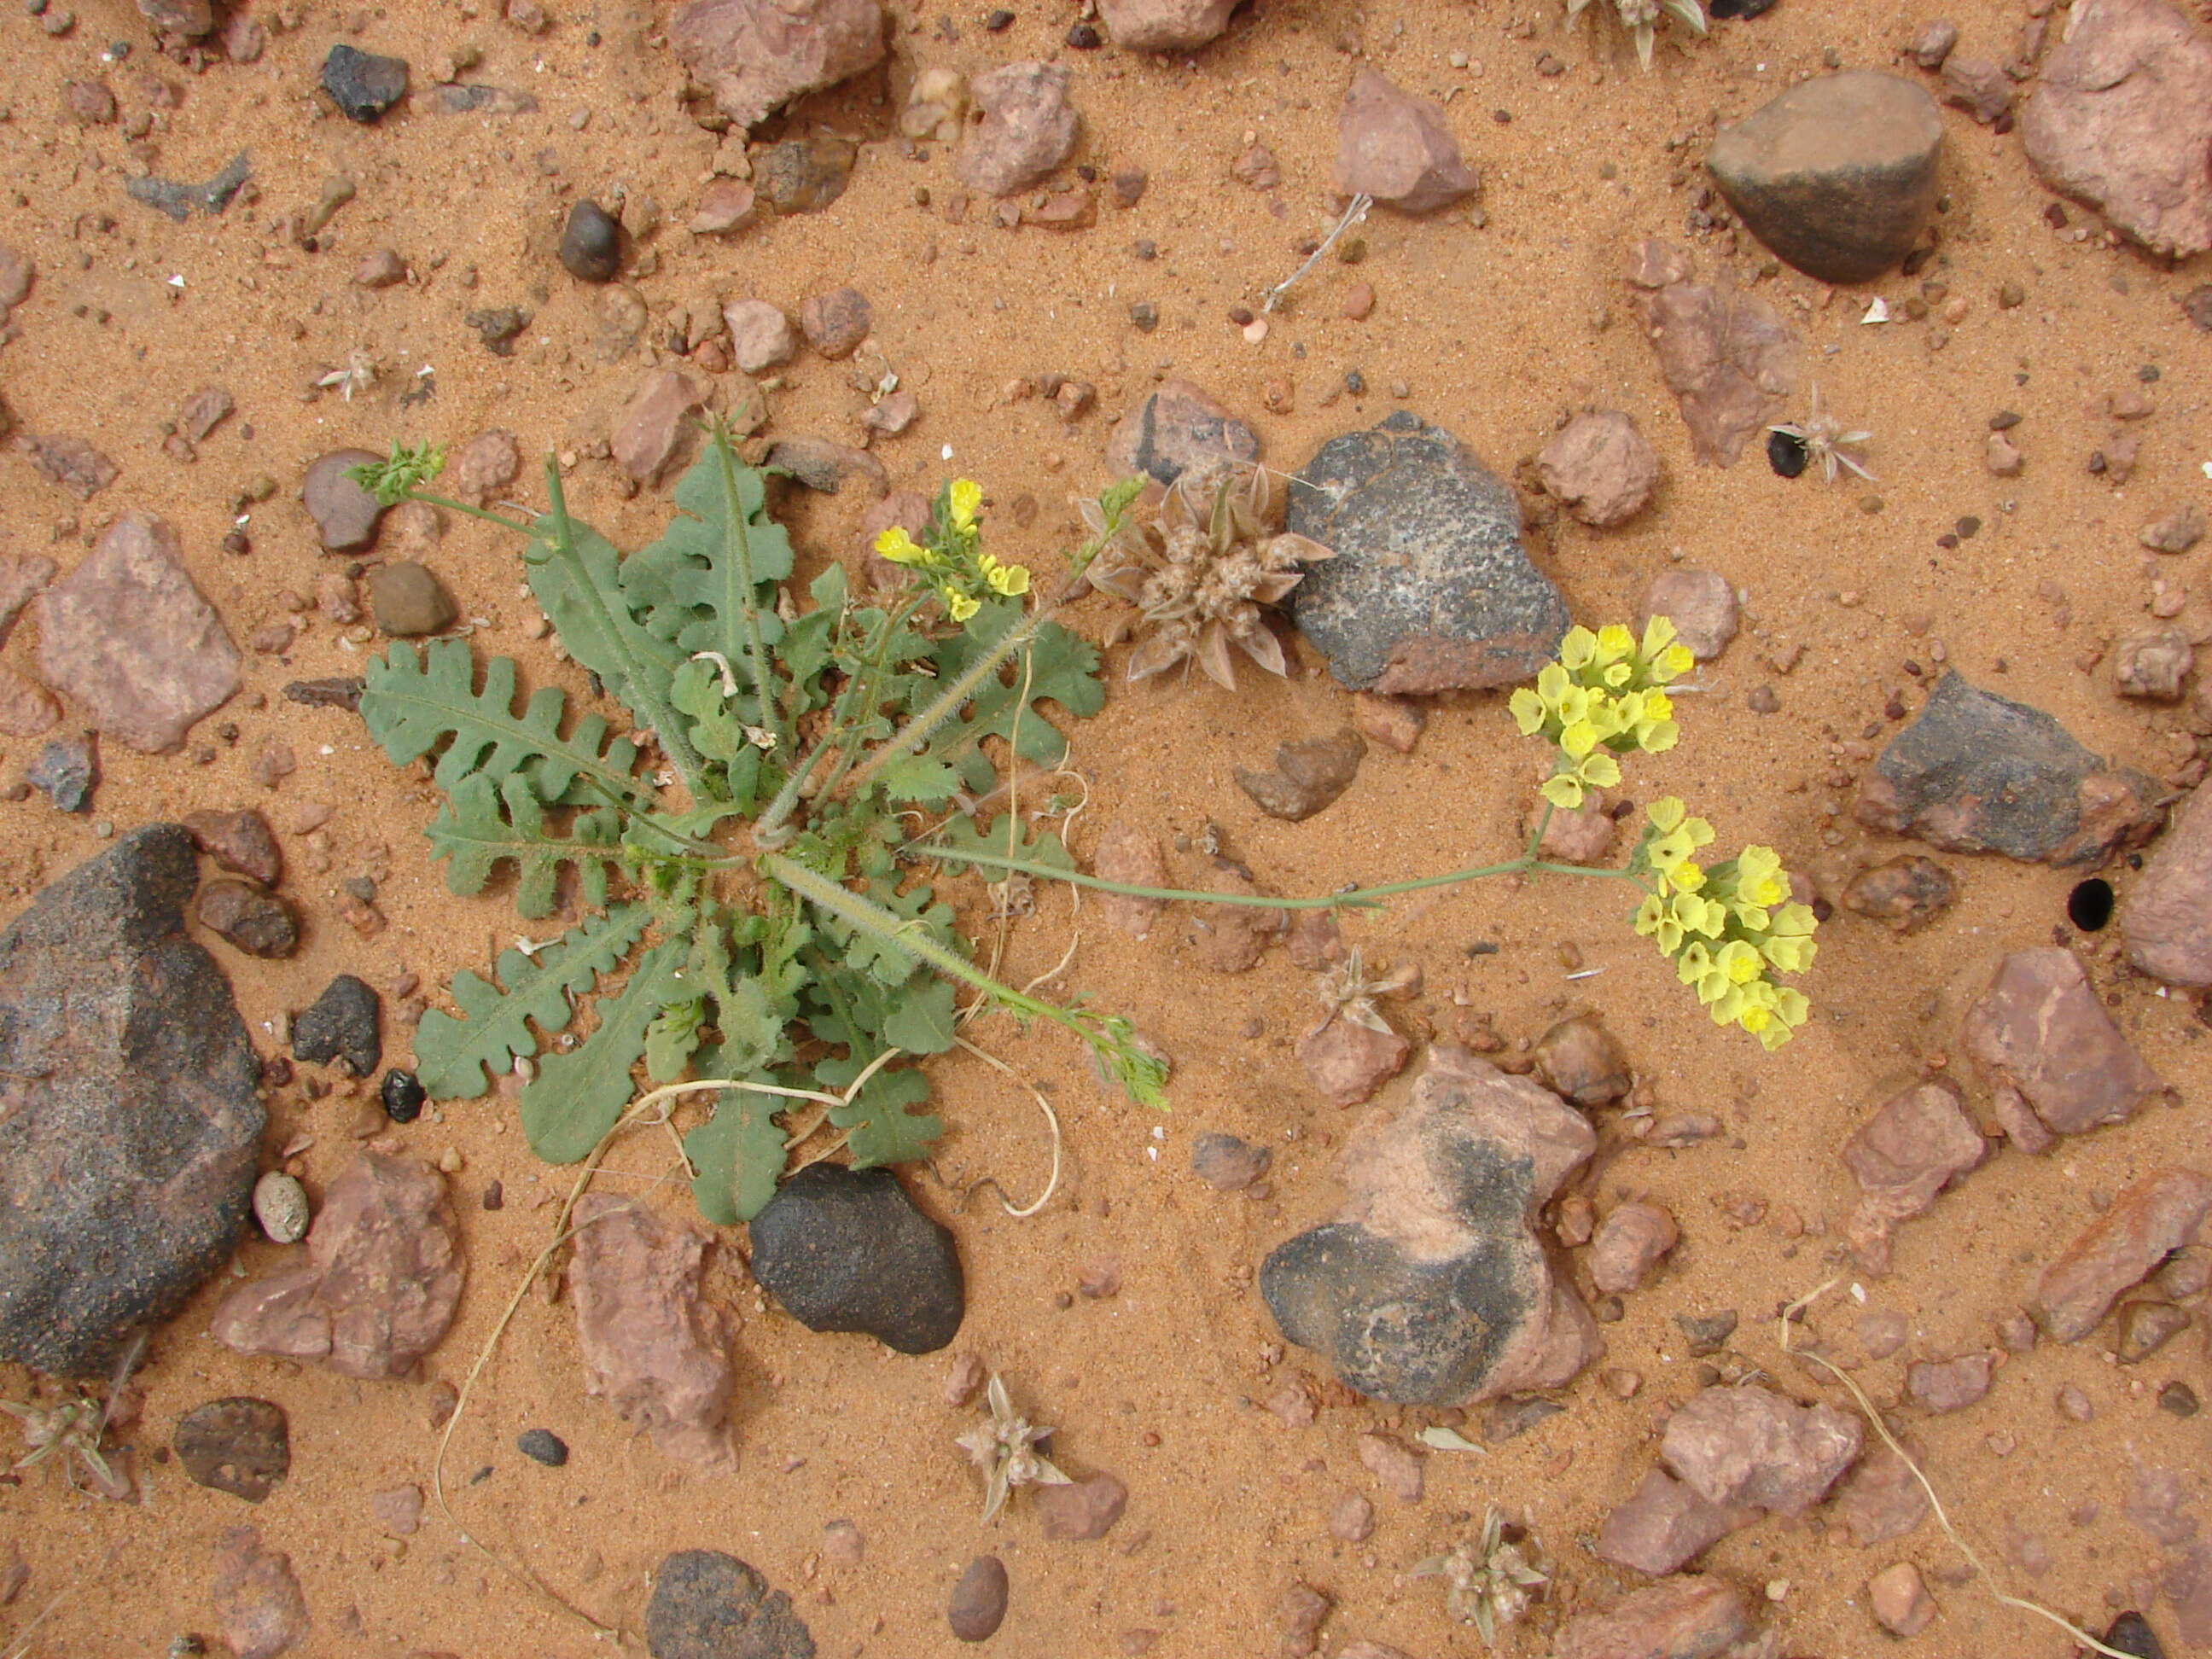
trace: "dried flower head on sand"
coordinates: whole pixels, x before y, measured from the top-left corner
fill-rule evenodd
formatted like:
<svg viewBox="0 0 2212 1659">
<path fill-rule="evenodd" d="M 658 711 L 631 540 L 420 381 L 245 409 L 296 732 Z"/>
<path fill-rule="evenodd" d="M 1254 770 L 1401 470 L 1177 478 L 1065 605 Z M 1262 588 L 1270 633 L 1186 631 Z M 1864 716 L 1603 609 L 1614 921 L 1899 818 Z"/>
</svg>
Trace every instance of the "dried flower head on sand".
<svg viewBox="0 0 2212 1659">
<path fill-rule="evenodd" d="M 1310 538 L 1279 530 L 1281 501 L 1271 473 L 1249 463 L 1218 462 L 1186 470 L 1149 513 L 1132 514 L 1089 568 L 1091 584 L 1139 607 L 1132 631 L 1138 640 L 1127 673 L 1133 682 L 1194 663 L 1223 688 L 1235 689 L 1232 647 L 1268 672 L 1285 676 L 1288 665 L 1262 611 L 1285 599 L 1303 577 L 1305 564 L 1331 556 L 1331 550 Z"/>
</svg>

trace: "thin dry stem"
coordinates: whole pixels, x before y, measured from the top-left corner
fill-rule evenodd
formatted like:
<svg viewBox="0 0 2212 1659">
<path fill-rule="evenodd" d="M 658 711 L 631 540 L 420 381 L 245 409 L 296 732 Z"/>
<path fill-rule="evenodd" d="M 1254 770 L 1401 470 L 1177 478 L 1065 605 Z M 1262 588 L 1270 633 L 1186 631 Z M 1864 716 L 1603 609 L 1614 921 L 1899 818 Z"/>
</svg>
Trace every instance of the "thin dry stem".
<svg viewBox="0 0 2212 1659">
<path fill-rule="evenodd" d="M 2079 1629 L 2058 1613 L 2034 1601 L 2010 1595 L 1996 1588 L 1994 1576 L 1981 1557 L 1952 1522 L 1940 1497 L 1923 1468 L 1890 1431 L 1873 1402 L 1850 1376 L 1818 1354 L 1792 1346 L 1792 1317 L 1837 1285 L 1832 1278 L 1785 1307 L 1779 1315 L 1779 1344 L 1784 1354 L 1818 1365 L 1844 1387 L 1885 1445 L 1905 1462 L 1928 1498 L 1942 1530 L 1968 1563 L 1990 1595 L 2002 1605 L 2043 1617 L 2095 1653 L 2113 1659 L 2132 1659 L 2130 1656 Z"/>
</svg>

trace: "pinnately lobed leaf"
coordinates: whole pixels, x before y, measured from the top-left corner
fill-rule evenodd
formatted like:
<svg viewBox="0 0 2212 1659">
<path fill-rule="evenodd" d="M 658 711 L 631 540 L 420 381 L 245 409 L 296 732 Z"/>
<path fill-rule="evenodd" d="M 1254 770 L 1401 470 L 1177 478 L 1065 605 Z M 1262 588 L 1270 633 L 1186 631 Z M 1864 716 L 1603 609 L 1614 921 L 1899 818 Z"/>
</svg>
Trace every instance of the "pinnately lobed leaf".
<svg viewBox="0 0 2212 1659">
<path fill-rule="evenodd" d="M 452 981 L 451 994 L 460 1012 L 459 1018 L 435 1008 L 426 1012 L 416 1032 L 415 1055 L 418 1078 L 429 1095 L 439 1099 L 470 1098 L 485 1093 L 495 1077 L 508 1073 L 515 1058 L 532 1056 L 539 1050 L 538 1030 L 550 1034 L 566 1029 L 574 1014 L 574 1000 L 622 962 L 641 938 L 651 914 L 646 906 L 623 903 L 530 955 L 514 948 L 501 953 L 495 969 L 506 989 L 465 969 Z"/>
<path fill-rule="evenodd" d="M 515 904 L 520 916 L 533 920 L 553 913 L 559 869 L 566 863 L 578 867 L 580 897 L 596 908 L 607 904 L 607 866 L 621 862 L 621 813 L 608 808 L 577 812 L 567 837 L 547 833 L 543 811 L 526 777 L 514 774 L 497 783 L 480 773 L 458 783 L 427 831 L 434 855 L 447 860 L 449 890 L 464 896 L 480 893 L 499 865 L 512 860 L 518 868 Z"/>
<path fill-rule="evenodd" d="M 520 1116 L 531 1149 L 550 1164 L 570 1164 L 586 1158 L 611 1129 L 635 1091 L 630 1072 L 645 1052 L 648 1028 L 666 1004 L 684 997 L 682 983 L 677 976 L 687 953 L 682 941 L 667 941 L 647 949 L 619 994 L 599 1002 L 599 1024 L 573 1053 L 548 1056 L 520 1096 Z"/>
<path fill-rule="evenodd" d="M 520 672 L 513 659 L 494 658 L 485 666 L 483 690 L 476 690 L 474 655 L 465 641 L 434 641 L 420 657 L 411 645 L 395 643 L 386 657 L 368 662 L 359 712 L 371 735 L 396 764 L 407 764 L 447 744 L 435 763 L 434 780 L 449 794 L 466 777 L 480 775 L 498 781 L 519 772 L 527 777 L 540 802 L 562 801 L 581 785 L 625 802 L 637 800 L 636 750 L 626 738 L 610 741 L 609 722 L 597 714 L 583 716 L 565 737 L 561 731 L 568 700 L 560 688 L 544 687 L 532 694 L 521 716 L 513 713 Z"/>
</svg>

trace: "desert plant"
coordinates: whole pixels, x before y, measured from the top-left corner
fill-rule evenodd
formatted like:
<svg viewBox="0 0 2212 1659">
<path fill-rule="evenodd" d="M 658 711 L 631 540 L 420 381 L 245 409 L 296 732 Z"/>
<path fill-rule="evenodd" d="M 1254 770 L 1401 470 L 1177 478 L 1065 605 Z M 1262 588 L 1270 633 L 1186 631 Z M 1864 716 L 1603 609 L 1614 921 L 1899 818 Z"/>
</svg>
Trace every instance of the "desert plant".
<svg viewBox="0 0 2212 1659">
<path fill-rule="evenodd" d="M 1097 503 L 1083 503 L 1087 527 L 1102 540 L 1102 552 L 1088 568 L 1091 585 L 1136 605 L 1135 644 L 1126 673 L 1133 682 L 1193 664 L 1224 689 L 1235 690 L 1232 647 L 1267 672 L 1285 676 L 1288 664 L 1265 614 L 1299 585 L 1306 564 L 1331 557 L 1331 550 L 1310 538 L 1280 530 L 1281 501 L 1270 471 L 1249 462 L 1222 461 L 1185 469 L 1148 513 L 1127 514 L 1110 533 Z"/>
<path fill-rule="evenodd" d="M 1699 0 L 1609 0 L 1622 27 L 1630 33 L 1642 67 L 1648 71 L 1651 66 L 1657 27 L 1665 16 L 1671 15 L 1701 37 L 1707 33 L 1707 21 Z M 1592 0 L 1565 0 L 1566 17 L 1571 24 L 1592 3 Z"/>
<path fill-rule="evenodd" d="M 567 510 L 558 467 L 547 465 L 548 512 L 522 521 L 432 494 L 439 452 L 409 448 L 356 475 L 386 502 L 412 497 L 487 519 L 524 534 L 529 586 L 569 655 L 629 713 L 635 739 L 593 713 L 571 720 L 560 689 L 538 688 L 516 713 L 520 666 L 502 657 L 480 668 L 466 641 L 399 644 L 368 665 L 360 714 L 394 762 L 427 760 L 447 799 L 427 831 L 456 894 L 476 895 L 507 865 L 525 919 L 552 914 L 565 878 L 590 915 L 555 939 L 503 951 L 490 979 L 465 971 L 416 1030 L 417 1074 L 434 1097 L 475 1097 L 507 1071 L 524 1076 L 520 1113 L 532 1148 L 554 1164 L 583 1161 L 608 1134 L 634 1096 L 632 1070 L 715 1097 L 710 1115 L 683 1137 L 702 1213 L 724 1223 L 750 1218 L 771 1196 L 795 1140 L 775 1119 L 802 1102 L 817 1102 L 856 1165 L 921 1158 L 940 1132 L 923 1073 L 885 1060 L 941 1053 L 954 1045 L 957 988 L 971 987 L 987 1005 L 1066 1026 L 1135 1099 L 1158 1103 L 1165 1069 L 1118 1017 L 1045 1001 L 1000 983 L 972 963 L 951 908 L 918 873 L 908 818 L 995 783 L 994 741 L 1017 765 L 1059 766 L 1067 745 L 1038 705 L 1085 716 L 1103 702 L 1094 648 L 1024 601 L 1029 574 L 981 550 L 979 488 L 957 479 L 941 490 L 923 538 L 887 537 L 884 550 L 921 579 L 881 605 L 855 595 L 834 562 L 794 601 L 790 541 L 767 511 L 767 483 L 718 428 L 673 492 L 678 513 L 659 539 L 627 556 Z M 1059 840 L 1007 813 L 985 825 L 960 818 L 944 841 L 997 847 L 1049 871 L 1072 863 Z M 564 1032 L 596 988 L 597 1024 L 539 1060 L 540 1038 Z M 1134 491 L 1120 489 L 1095 505 L 1111 534 Z M 750 826 L 743 848 L 725 826 Z"/>
<path fill-rule="evenodd" d="M 1285 908 L 1370 907 L 1393 895 L 1497 875 L 1544 872 L 1623 879 L 1644 895 L 1636 919 L 1713 1015 L 1776 1046 L 1806 1017 L 1805 998 L 1774 981 L 1811 964 L 1813 921 L 1768 848 L 1707 869 L 1692 857 L 1714 834 L 1676 800 L 1658 801 L 1626 866 L 1599 869 L 1540 857 L 1551 813 L 1620 780 L 1620 756 L 1672 748 L 1678 736 L 1665 686 L 1691 665 L 1669 623 L 1566 633 L 1557 659 L 1510 700 L 1516 724 L 1551 747 L 1544 815 L 1516 859 L 1319 897 L 1283 899 L 1134 887 L 1081 874 L 1056 833 L 1023 821 L 998 766 L 1058 768 L 1067 744 L 1038 704 L 1085 716 L 1103 702 L 1096 653 L 1032 593 L 1030 573 L 982 550 L 980 488 L 955 479 L 940 491 L 922 534 L 886 530 L 876 549 L 915 579 L 882 605 L 856 596 L 834 562 L 794 602 L 791 544 L 767 510 L 767 484 L 719 428 L 674 491 L 677 514 L 659 539 L 627 557 L 567 510 L 558 467 L 547 464 L 548 511 L 525 521 L 433 495 L 439 453 L 408 448 L 356 475 L 383 500 L 423 499 L 522 533 L 530 586 L 569 653 L 629 714 L 633 737 L 594 713 L 570 720 L 563 692 L 540 687 L 516 713 L 520 667 L 509 658 L 479 665 L 465 640 L 396 645 L 368 667 L 361 716 L 395 763 L 425 761 L 447 798 L 427 830 L 456 894 L 476 895 L 511 864 L 517 909 L 532 920 L 557 908 L 564 882 L 588 914 L 565 934 L 501 952 L 493 980 L 464 970 L 416 1032 L 417 1074 L 435 1097 L 476 1097 L 504 1072 L 521 1076 L 520 1116 L 532 1148 L 559 1164 L 586 1161 L 623 1119 L 641 1060 L 660 1098 L 696 1091 L 715 1098 L 683 1140 L 701 1212 L 719 1223 L 748 1219 L 772 1196 L 793 1148 L 825 1126 L 861 1167 L 919 1158 L 940 1133 L 921 1070 L 890 1063 L 954 1047 L 961 986 L 986 1006 L 1068 1029 L 1134 1101 L 1161 1107 L 1166 1065 L 1122 1018 L 1018 991 L 976 966 L 927 872 L 945 862 L 1145 896 Z M 1068 592 L 1127 528 L 1137 480 L 1086 504 L 1092 537 L 1073 553 Z M 1010 809 L 985 822 L 943 808 L 1004 787 Z M 580 1041 L 567 1030 L 595 992 L 597 1022 Z M 803 1102 L 823 1109 L 801 1126 L 777 1123 Z M 1211 515 L 1232 510 L 1217 480 Z"/>
</svg>

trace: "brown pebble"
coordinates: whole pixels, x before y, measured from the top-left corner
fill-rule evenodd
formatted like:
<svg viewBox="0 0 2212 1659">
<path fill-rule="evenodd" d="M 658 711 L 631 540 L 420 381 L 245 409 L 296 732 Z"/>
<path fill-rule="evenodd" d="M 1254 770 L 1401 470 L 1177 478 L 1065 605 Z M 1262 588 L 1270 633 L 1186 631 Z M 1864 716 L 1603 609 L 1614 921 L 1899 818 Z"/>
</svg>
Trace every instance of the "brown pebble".
<svg viewBox="0 0 2212 1659">
<path fill-rule="evenodd" d="M 1376 302 L 1375 291 L 1370 284 L 1361 281 L 1353 284 L 1345 291 L 1341 304 L 1342 314 L 1347 320 L 1364 321 L 1373 313 Z"/>
<path fill-rule="evenodd" d="M 964 1642 L 978 1643 L 988 1640 L 999 1629 L 1006 1611 L 1009 1591 L 1008 1577 L 1004 1565 L 996 1556 L 985 1554 L 973 1559 L 961 1575 L 951 1593 L 947 1613 L 948 1622 L 955 1637 Z"/>
</svg>

